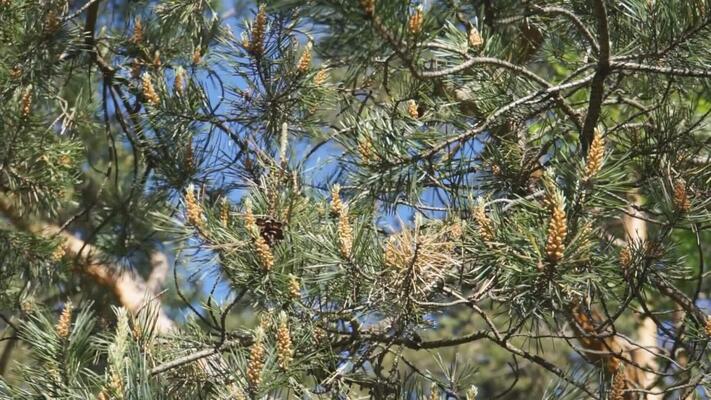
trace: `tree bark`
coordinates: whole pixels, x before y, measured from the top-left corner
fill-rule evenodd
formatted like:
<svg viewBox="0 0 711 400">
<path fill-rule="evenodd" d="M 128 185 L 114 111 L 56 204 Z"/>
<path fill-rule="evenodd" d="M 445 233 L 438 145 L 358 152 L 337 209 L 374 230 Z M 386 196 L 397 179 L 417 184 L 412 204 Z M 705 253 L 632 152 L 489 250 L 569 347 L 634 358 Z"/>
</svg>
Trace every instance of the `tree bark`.
<svg viewBox="0 0 711 400">
<path fill-rule="evenodd" d="M 157 275 L 150 286 L 140 275 L 129 269 L 123 268 L 111 262 L 94 246 L 85 242 L 71 233 L 61 230 L 59 226 L 46 223 L 31 222 L 21 216 L 8 197 L 0 197 L 0 211 L 15 228 L 31 233 L 48 237 L 59 237 L 63 241 L 62 245 L 66 255 L 74 259 L 81 272 L 96 282 L 112 290 L 121 305 L 134 315 L 146 310 L 149 305 L 155 307 L 156 313 L 155 329 L 157 334 L 165 334 L 171 332 L 175 329 L 175 324 L 167 315 L 160 302 L 155 296 L 154 289 L 160 281 L 159 275 L 165 275 L 163 271 L 167 269 L 167 259 L 152 261 L 154 267 L 159 266 Z"/>
<path fill-rule="evenodd" d="M 633 344 L 623 340 L 618 336 L 611 336 L 613 330 L 609 329 L 604 332 L 598 331 L 597 327 L 603 324 L 603 317 L 595 310 L 585 310 L 581 305 L 575 305 L 572 309 L 573 328 L 582 347 L 589 352 L 585 354 L 591 362 L 598 363 L 612 374 L 624 363 L 624 372 L 627 389 L 645 389 L 655 391 L 653 387 L 657 375 L 652 372 L 658 369 L 656 358 L 658 353 L 657 342 L 657 325 L 649 315 L 643 315 L 636 333 L 636 340 Z M 640 196 L 635 192 L 628 193 L 629 206 L 622 222 L 624 227 L 627 245 L 642 249 L 647 238 L 647 226 L 636 206 L 640 206 Z M 649 400 L 662 400 L 662 395 L 645 394 L 639 397 Z M 625 393 L 625 400 L 637 399 L 637 392 L 629 391 Z"/>
<path fill-rule="evenodd" d="M 632 358 L 637 364 L 650 370 L 658 370 L 658 364 L 656 360 L 657 348 L 657 326 L 653 319 L 647 315 L 643 315 L 636 333 L 638 348 L 632 350 L 631 353 Z M 635 190 L 628 193 L 629 208 L 623 219 L 623 224 L 627 241 L 630 247 L 640 248 L 644 248 L 647 238 L 647 225 L 645 220 L 639 217 L 643 217 L 636 207 L 641 206 L 641 197 Z M 631 368 L 627 375 L 631 378 L 632 382 L 641 388 L 651 389 L 656 379 L 656 375 L 654 373 L 637 368 Z M 652 400 L 662 399 L 661 395 L 648 394 L 645 399 Z"/>
</svg>

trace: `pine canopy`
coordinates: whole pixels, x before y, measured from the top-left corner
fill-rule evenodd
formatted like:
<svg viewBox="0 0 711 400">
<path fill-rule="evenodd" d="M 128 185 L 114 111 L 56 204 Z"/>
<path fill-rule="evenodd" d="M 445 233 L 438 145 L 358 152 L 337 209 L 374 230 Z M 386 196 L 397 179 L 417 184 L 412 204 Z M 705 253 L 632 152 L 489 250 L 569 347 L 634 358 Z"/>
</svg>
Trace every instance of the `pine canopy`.
<svg viewBox="0 0 711 400">
<path fill-rule="evenodd" d="M 711 287 L 707 265 L 711 252 L 711 2 L 703 0 L 0 0 L 0 399 L 650 399 L 711 398 Z"/>
</svg>

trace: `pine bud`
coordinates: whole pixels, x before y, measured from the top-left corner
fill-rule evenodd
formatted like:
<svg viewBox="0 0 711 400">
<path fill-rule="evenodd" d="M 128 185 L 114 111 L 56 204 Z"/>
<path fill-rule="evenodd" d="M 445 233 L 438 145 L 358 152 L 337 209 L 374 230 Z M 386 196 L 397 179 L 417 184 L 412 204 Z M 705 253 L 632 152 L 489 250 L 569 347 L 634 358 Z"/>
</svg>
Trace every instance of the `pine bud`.
<svg viewBox="0 0 711 400">
<path fill-rule="evenodd" d="M 223 197 L 221 201 L 220 218 L 220 220 L 223 226 L 228 226 L 230 221 L 230 205 L 226 197 Z"/>
<path fill-rule="evenodd" d="M 624 400 L 624 393 L 626 384 L 624 374 L 621 368 L 617 368 L 614 373 L 610 392 L 609 399 L 612 400 Z"/>
<path fill-rule="evenodd" d="M 371 17 L 374 15 L 375 7 L 375 0 L 359 0 L 360 4 L 361 7 L 367 17 Z"/>
<path fill-rule="evenodd" d="M 304 73 L 310 68 L 312 59 L 312 43 L 310 42 L 306 44 L 306 45 L 297 65 L 297 69 L 300 73 Z"/>
<path fill-rule="evenodd" d="M 631 251 L 629 246 L 625 246 L 620 252 L 619 255 L 619 259 L 620 267 L 621 265 L 623 271 L 627 271 L 632 264 L 632 261 L 633 263 Z"/>
<path fill-rule="evenodd" d="M 480 47 L 483 43 L 483 39 L 480 34 L 477 28 L 472 26 L 469 32 L 468 37 L 468 42 L 470 46 L 476 48 Z"/>
<path fill-rule="evenodd" d="M 592 142 L 587 157 L 583 180 L 587 181 L 599 172 L 602 167 L 605 148 L 604 138 L 599 130 L 595 128 Z"/>
<path fill-rule="evenodd" d="M 439 390 L 436 384 L 434 383 L 431 384 L 430 393 L 430 400 L 436 400 L 440 399 L 440 395 Z"/>
<path fill-rule="evenodd" d="M 478 388 L 474 385 L 473 385 L 467 390 L 466 395 L 466 400 L 476 400 L 478 393 Z"/>
<path fill-rule="evenodd" d="M 56 326 L 56 330 L 59 337 L 64 338 L 69 337 L 71 330 L 72 316 L 73 306 L 71 302 L 66 302 L 63 310 L 59 318 L 58 322 Z"/>
<path fill-rule="evenodd" d="M 71 166 L 73 161 L 71 156 L 70 156 L 66 154 L 61 154 L 57 159 L 57 164 L 62 167 L 66 168 Z"/>
<path fill-rule="evenodd" d="M 231 399 L 234 400 L 247 400 L 247 397 L 243 390 L 236 386 L 237 385 L 232 385 L 232 389 L 230 390 L 230 394 L 232 395 Z"/>
<path fill-rule="evenodd" d="M 314 77 L 314 86 L 319 87 L 326 83 L 329 77 L 329 75 L 326 69 L 325 68 L 321 68 L 316 74 Z"/>
<path fill-rule="evenodd" d="M 340 197 L 340 184 L 334 184 L 331 189 L 331 201 L 330 206 L 332 215 L 336 216 L 341 214 L 343 207 L 342 201 Z"/>
<path fill-rule="evenodd" d="M 291 188 L 292 192 L 300 196 L 301 192 L 300 180 L 298 172 L 294 170 L 294 171 L 291 172 Z M 288 219 L 288 210 L 284 209 L 284 214 L 282 217 L 283 221 Z"/>
<path fill-rule="evenodd" d="M 102 389 L 99 393 L 96 398 L 96 400 L 109 400 L 109 398 L 107 394 L 105 389 Z"/>
<path fill-rule="evenodd" d="M 705 332 L 707 336 L 711 337 L 711 316 L 707 316 L 707 318 L 705 326 Z"/>
<path fill-rule="evenodd" d="M 32 110 L 32 91 L 30 87 L 27 87 L 24 92 L 21 98 L 20 105 L 20 109 L 22 118 L 28 118 Z"/>
<path fill-rule="evenodd" d="M 202 209 L 200 205 L 197 201 L 194 193 L 194 189 L 192 185 L 189 185 L 186 191 L 184 199 L 185 200 L 186 216 L 187 221 L 194 226 L 198 227 L 202 225 Z"/>
<path fill-rule="evenodd" d="M 565 248 L 565 240 L 567 233 L 567 223 L 563 195 L 557 192 L 552 200 L 552 214 L 548 229 L 548 236 L 545 249 L 549 260 L 553 263 L 555 263 L 562 259 Z"/>
<path fill-rule="evenodd" d="M 9 71 L 9 75 L 11 79 L 15 80 L 19 79 L 22 75 L 22 68 L 20 65 L 16 65 Z"/>
<path fill-rule="evenodd" d="M 252 237 L 253 241 L 254 241 L 255 251 L 260 264 L 265 271 L 270 271 L 274 265 L 274 257 L 269 245 L 261 234 L 252 210 L 252 202 L 248 197 L 245 201 L 244 208 L 245 208 L 244 219 L 245 228 Z"/>
<path fill-rule="evenodd" d="M 155 69 L 159 69 L 161 67 L 162 63 L 160 56 L 160 52 L 159 50 L 155 50 L 154 55 L 152 62 L 153 65 Z"/>
<path fill-rule="evenodd" d="M 419 117 L 418 105 L 417 104 L 415 100 L 412 99 L 408 101 L 407 110 L 408 113 L 411 118 L 416 119 Z"/>
<path fill-rule="evenodd" d="M 149 104 L 156 106 L 160 103 L 160 98 L 153 85 L 151 77 L 148 73 L 144 73 L 142 77 L 142 83 L 143 93 L 145 97 Z"/>
<path fill-rule="evenodd" d="M 689 211 L 691 207 L 687 192 L 686 183 L 683 179 L 677 179 L 674 184 L 674 205 L 681 213 L 685 213 Z"/>
<path fill-rule="evenodd" d="M 289 293 L 290 296 L 295 299 L 299 299 L 301 296 L 301 289 L 299 279 L 295 276 L 290 274 L 289 277 L 288 287 Z"/>
<path fill-rule="evenodd" d="M 337 236 L 340 254 L 346 259 L 350 256 L 352 245 L 352 228 L 349 221 L 347 208 L 344 206 L 340 197 L 340 185 L 334 184 L 331 190 L 331 214 L 338 217 L 337 228 Z"/>
<path fill-rule="evenodd" d="M 233 384 L 232 386 L 231 384 L 230 395 L 233 396 L 229 399 L 234 400 L 247 400 L 247 396 L 245 394 L 242 389 Z"/>
<path fill-rule="evenodd" d="M 175 73 L 174 88 L 174 92 L 176 96 L 181 96 L 184 94 L 185 78 L 185 71 L 182 67 L 178 67 Z"/>
<path fill-rule="evenodd" d="M 264 366 L 265 350 L 263 343 L 264 332 L 259 327 L 255 333 L 255 338 L 250 351 L 247 368 L 247 381 L 251 390 L 256 391 L 261 382 L 261 374 Z"/>
<path fill-rule="evenodd" d="M 52 34 L 57 32 L 61 26 L 61 20 L 58 15 L 56 11 L 50 10 L 47 15 L 45 19 L 45 30 L 48 34 Z"/>
<path fill-rule="evenodd" d="M 492 242 L 494 239 L 494 233 L 493 226 L 491 221 L 486 214 L 484 205 L 481 201 L 474 211 L 474 219 L 478 225 L 478 230 L 479 234 L 484 242 Z"/>
<path fill-rule="evenodd" d="M 251 46 L 249 36 L 246 32 L 242 32 L 241 37 L 241 43 L 244 48 L 248 51 L 250 51 Z"/>
<path fill-rule="evenodd" d="M 372 160 L 373 153 L 373 149 L 372 142 L 367 137 L 358 141 L 358 145 L 357 149 L 360 157 L 363 161 L 368 162 Z"/>
<path fill-rule="evenodd" d="M 34 311 L 35 307 L 35 302 L 34 300 L 30 298 L 31 299 L 25 299 L 20 302 L 20 309 L 23 313 L 28 314 Z"/>
<path fill-rule="evenodd" d="M 591 319 L 588 314 L 583 311 L 581 307 L 577 306 L 573 308 L 571 316 L 575 323 L 574 327 L 576 331 L 579 331 L 583 334 L 577 339 L 582 343 L 584 347 L 591 347 L 595 340 L 592 336 L 595 332 L 595 328 Z"/>
<path fill-rule="evenodd" d="M 200 48 L 198 47 L 196 47 L 193 52 L 192 57 L 192 63 L 195 65 L 199 65 L 202 60 L 202 53 Z"/>
<path fill-rule="evenodd" d="M 61 261 L 64 256 L 66 252 L 65 251 L 64 245 L 61 243 L 57 245 L 53 251 L 50 256 L 50 260 L 55 263 Z"/>
<path fill-rule="evenodd" d="M 251 52 L 256 56 L 261 56 L 264 50 L 264 40 L 266 28 L 267 18 L 265 8 L 263 5 L 261 5 L 257 14 L 254 21 L 251 32 L 251 40 L 248 47 Z"/>
<path fill-rule="evenodd" d="M 269 245 L 263 237 L 259 234 L 254 239 L 255 243 L 255 247 L 257 256 L 263 269 L 268 272 L 273 268 L 274 264 L 274 258 L 273 254 Z"/>
<path fill-rule="evenodd" d="M 344 207 L 341 211 L 338 216 L 338 220 L 337 233 L 340 253 L 342 257 L 347 258 L 351 255 L 353 235 L 352 234 L 352 228 L 349 221 L 347 208 Z"/>
<path fill-rule="evenodd" d="M 424 15 L 422 5 L 418 5 L 414 13 L 410 17 L 408 23 L 408 29 L 411 34 L 415 35 L 421 32 L 424 19 Z"/>
<path fill-rule="evenodd" d="M 133 33 L 131 38 L 131 42 L 137 45 L 141 45 L 143 41 L 144 33 L 142 22 L 140 16 L 139 16 L 135 18 L 134 28 Z"/>
<path fill-rule="evenodd" d="M 293 348 L 289 330 L 287 315 L 282 311 L 279 318 L 279 325 L 276 334 L 276 341 L 277 359 L 279 367 L 286 370 L 293 359 Z"/>
<path fill-rule="evenodd" d="M 254 235 L 258 234 L 258 228 L 256 223 L 256 219 L 253 213 L 252 207 L 252 203 L 251 199 L 247 198 L 244 203 L 244 223 L 245 227 L 249 232 L 250 234 Z"/>
<path fill-rule="evenodd" d="M 115 399 L 124 399 L 124 385 L 123 380 L 119 373 L 115 371 L 111 373 L 109 385 L 110 390 L 115 394 Z"/>
<path fill-rule="evenodd" d="M 500 166 L 496 163 L 492 163 L 491 166 L 491 171 L 492 175 L 496 176 L 500 176 L 502 175 L 502 171 Z"/>
<path fill-rule="evenodd" d="M 268 332 L 272 325 L 272 321 L 273 313 L 271 310 L 260 311 L 258 318 L 258 324 L 259 330 L 260 328 L 262 332 Z"/>
</svg>

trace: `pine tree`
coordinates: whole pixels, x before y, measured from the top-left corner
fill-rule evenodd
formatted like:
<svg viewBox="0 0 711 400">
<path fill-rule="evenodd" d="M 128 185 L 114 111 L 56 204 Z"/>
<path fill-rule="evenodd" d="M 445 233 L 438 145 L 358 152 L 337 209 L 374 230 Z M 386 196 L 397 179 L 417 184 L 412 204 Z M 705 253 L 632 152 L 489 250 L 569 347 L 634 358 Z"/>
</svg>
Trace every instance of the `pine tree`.
<svg viewBox="0 0 711 400">
<path fill-rule="evenodd" d="M 647 399 L 708 397 L 710 323 L 705 260 L 709 260 L 711 156 L 711 3 L 707 0 L 469 0 L 295 0 L 245 1 L 0 0 L 0 325 L 0 399 L 79 399 L 446 398 Z"/>
</svg>

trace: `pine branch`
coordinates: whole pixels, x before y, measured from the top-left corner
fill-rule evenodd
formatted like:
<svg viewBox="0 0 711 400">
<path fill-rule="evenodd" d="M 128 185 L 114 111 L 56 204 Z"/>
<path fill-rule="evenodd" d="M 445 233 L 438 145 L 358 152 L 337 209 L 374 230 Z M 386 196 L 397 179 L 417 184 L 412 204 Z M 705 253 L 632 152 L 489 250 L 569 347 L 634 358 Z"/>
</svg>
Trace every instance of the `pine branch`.
<svg viewBox="0 0 711 400">
<path fill-rule="evenodd" d="M 470 57 L 469 54 L 457 52 L 468 59 L 464 62 L 450 68 L 434 71 L 419 72 L 417 75 L 423 78 L 437 78 L 453 74 L 467 69 L 476 65 L 491 65 L 503 68 L 534 81 L 548 90 L 553 86 L 546 80 L 528 69 L 497 58 L 487 57 Z M 559 107 L 561 107 L 565 114 L 569 116 L 579 129 L 582 129 L 582 122 L 579 114 L 569 105 L 565 101 L 559 93 L 555 93 L 554 98 Z M 424 47 L 440 48 L 444 47 L 434 44 L 429 44 Z M 448 48 L 446 49 L 456 51 L 456 49 Z"/>
<path fill-rule="evenodd" d="M 20 216 L 7 198 L 0 196 L 0 212 L 8 218 L 17 228 L 39 235 L 62 238 L 65 253 L 73 258 L 79 267 L 81 272 L 99 284 L 111 289 L 121 305 L 135 316 L 150 305 L 156 304 L 157 308 L 155 316 L 154 328 L 159 335 L 174 333 L 177 329 L 175 322 L 168 317 L 160 301 L 151 290 L 151 286 L 140 276 L 132 270 L 128 270 L 105 260 L 107 259 L 96 247 L 63 230 L 55 225 L 43 223 L 31 223 Z M 159 273 L 154 279 L 154 283 L 160 281 L 159 277 L 167 266 L 167 259 L 163 260 L 159 257 L 153 259 L 151 264 L 159 266 Z M 199 367 L 210 375 L 216 375 L 216 367 L 211 362 L 200 362 Z M 225 362 L 219 353 L 215 355 L 214 363 L 224 368 Z M 197 358 L 199 359 L 210 356 L 210 354 Z"/>
<path fill-rule="evenodd" d="M 245 336 L 238 339 L 228 340 L 221 344 L 213 348 L 201 350 L 159 365 L 150 370 L 150 375 L 157 375 L 193 362 L 201 360 L 219 354 L 223 351 L 229 350 L 235 347 L 241 347 L 250 346 L 253 342 L 253 338 L 250 336 Z"/>
<path fill-rule="evenodd" d="M 65 253 L 74 258 L 81 272 L 98 283 L 111 289 L 118 299 L 120 304 L 132 313 L 137 314 L 149 304 L 159 300 L 149 298 L 154 296 L 144 279 L 131 270 L 126 269 L 104 260 L 108 260 L 96 247 L 61 229 L 56 225 L 45 223 L 31 223 L 20 215 L 7 197 L 1 197 L 0 202 L 0 212 L 8 218 L 16 228 L 35 234 L 51 237 L 58 237 L 62 239 Z M 166 334 L 175 330 L 175 324 L 160 306 L 157 313 L 156 328 L 160 334 Z"/>
<path fill-rule="evenodd" d="M 87 11 L 87 15 L 85 25 L 84 32 L 86 36 L 86 43 L 88 48 L 93 52 L 94 48 L 95 41 L 94 37 L 98 15 L 98 11 L 101 0 L 90 0 L 82 7 L 77 11 L 76 15 L 86 9 Z"/>
<path fill-rule="evenodd" d="M 601 399 L 597 395 L 588 388 L 585 382 L 579 382 L 567 374 L 560 368 L 554 364 L 540 356 L 529 352 L 519 348 L 507 341 L 502 341 L 490 336 L 489 337 L 490 340 L 511 353 L 524 358 L 542 367 L 556 375 L 563 380 L 573 385 L 588 395 L 593 399 Z"/>
<path fill-rule="evenodd" d="M 689 68 L 667 67 L 656 66 L 644 64 L 625 62 L 612 61 L 610 64 L 610 68 L 614 70 L 636 71 L 643 72 L 650 72 L 655 74 L 659 74 L 672 77 L 674 76 L 681 77 L 704 78 L 711 78 L 711 69 L 697 69 Z"/>
<path fill-rule="evenodd" d="M 590 94 L 587 113 L 581 134 L 581 143 L 583 156 L 587 155 L 588 150 L 592 142 L 594 130 L 597 124 L 601 110 L 604 93 L 604 88 L 605 80 L 610 71 L 610 41 L 606 8 L 603 0 L 593 0 L 593 10 L 597 21 L 598 33 L 598 41 L 600 48 L 597 69 L 590 86 Z"/>
<path fill-rule="evenodd" d="M 539 12 L 546 14 L 561 15 L 570 20 L 583 35 L 596 55 L 600 55 L 600 46 L 592 34 L 583 22 L 572 12 L 564 8 L 552 6 L 541 7 L 537 5 L 532 5 L 533 9 Z"/>
<path fill-rule="evenodd" d="M 394 166 L 402 165 L 407 163 L 424 159 L 429 159 L 450 145 L 458 142 L 467 140 L 485 131 L 500 117 L 510 111 L 522 105 L 535 100 L 540 97 L 552 96 L 562 91 L 570 89 L 574 89 L 584 85 L 593 80 L 594 76 L 592 74 L 578 80 L 562 84 L 533 92 L 510 103 L 502 107 L 495 111 L 483 121 L 476 126 L 459 135 L 443 141 L 429 149 L 412 156 L 405 158 L 394 164 Z"/>
</svg>

